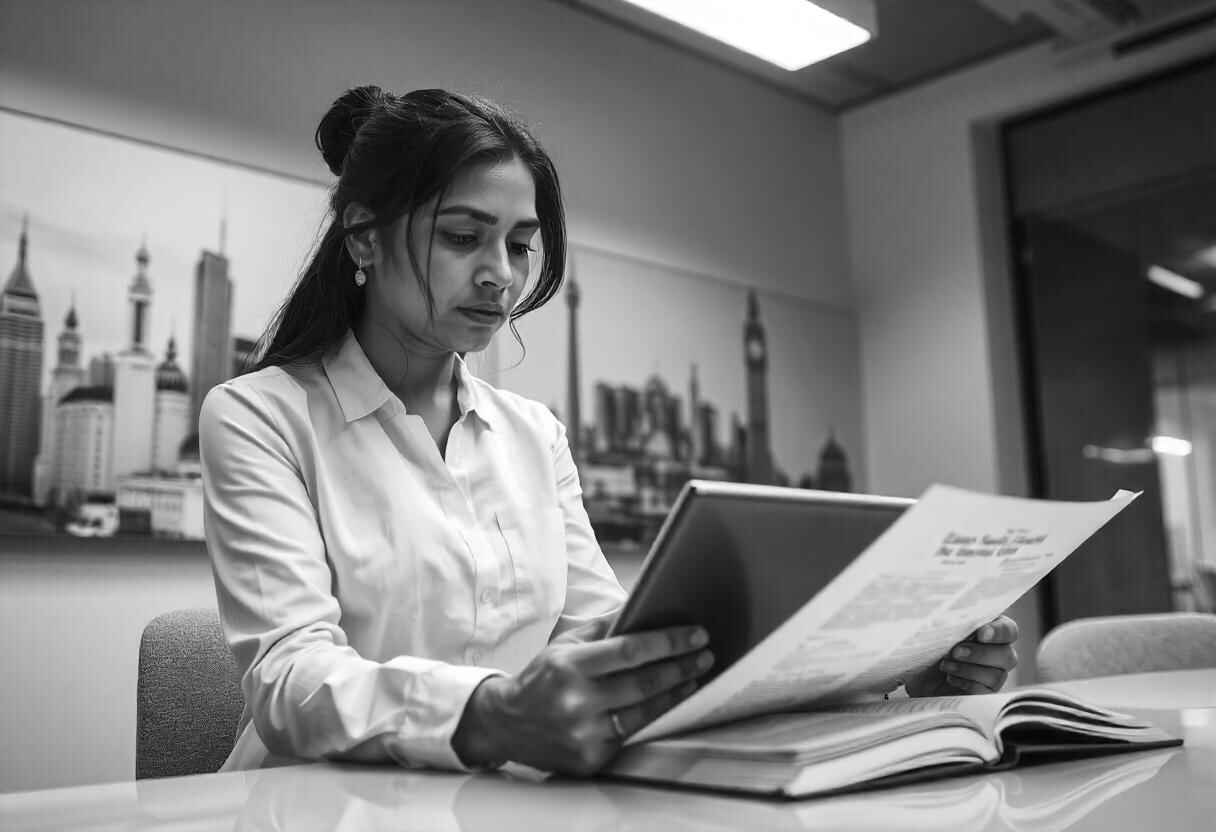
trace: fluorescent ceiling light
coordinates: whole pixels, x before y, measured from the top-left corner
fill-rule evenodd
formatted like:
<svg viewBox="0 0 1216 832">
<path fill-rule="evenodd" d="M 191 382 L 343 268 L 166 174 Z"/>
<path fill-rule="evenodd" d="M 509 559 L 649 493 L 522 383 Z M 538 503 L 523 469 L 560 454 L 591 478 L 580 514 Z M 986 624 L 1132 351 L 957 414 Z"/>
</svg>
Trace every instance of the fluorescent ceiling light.
<svg viewBox="0 0 1216 832">
<path fill-rule="evenodd" d="M 1163 435 L 1157 435 L 1150 438 L 1151 449 L 1157 453 L 1176 456 L 1189 456 L 1192 451 L 1192 443 L 1184 439 Z"/>
<path fill-rule="evenodd" d="M 871 31 L 808 0 L 624 0 L 630 3 L 791 71 L 796 70 L 862 44 L 870 39 Z"/>
<path fill-rule="evenodd" d="M 1143 464 L 1152 462 L 1157 454 L 1182 457 L 1190 455 L 1192 451 L 1192 443 L 1184 439 L 1163 435 L 1149 436 L 1148 447 L 1121 448 L 1087 445 L 1082 448 L 1082 455 L 1088 459 L 1096 459 L 1115 464 Z"/>
<path fill-rule="evenodd" d="M 1161 287 L 1192 299 L 1198 299 L 1204 295 L 1204 287 L 1199 283 L 1160 266 L 1154 265 L 1148 268 L 1147 276 L 1150 281 Z"/>
<path fill-rule="evenodd" d="M 1088 459 L 1096 459 L 1115 464 L 1144 464 L 1155 460 L 1153 449 L 1148 448 L 1137 448 L 1125 449 L 1090 445 L 1086 445 L 1082 450 L 1083 456 Z"/>
<path fill-rule="evenodd" d="M 1199 252 L 1195 257 L 1200 263 L 1210 267 L 1216 268 L 1216 244 Z"/>
</svg>

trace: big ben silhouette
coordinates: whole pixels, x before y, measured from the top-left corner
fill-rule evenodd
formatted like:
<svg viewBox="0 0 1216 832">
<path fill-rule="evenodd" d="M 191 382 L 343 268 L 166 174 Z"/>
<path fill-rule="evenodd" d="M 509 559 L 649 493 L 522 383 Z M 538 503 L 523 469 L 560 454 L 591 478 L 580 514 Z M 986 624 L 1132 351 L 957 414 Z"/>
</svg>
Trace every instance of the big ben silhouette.
<svg viewBox="0 0 1216 832">
<path fill-rule="evenodd" d="M 745 480 L 753 483 L 770 484 L 774 482 L 774 471 L 770 448 L 767 389 L 767 349 L 764 330 L 759 318 L 757 293 L 753 290 L 748 292 L 748 312 L 743 331 L 743 341 L 746 372 L 747 404 L 746 461 Z"/>
</svg>

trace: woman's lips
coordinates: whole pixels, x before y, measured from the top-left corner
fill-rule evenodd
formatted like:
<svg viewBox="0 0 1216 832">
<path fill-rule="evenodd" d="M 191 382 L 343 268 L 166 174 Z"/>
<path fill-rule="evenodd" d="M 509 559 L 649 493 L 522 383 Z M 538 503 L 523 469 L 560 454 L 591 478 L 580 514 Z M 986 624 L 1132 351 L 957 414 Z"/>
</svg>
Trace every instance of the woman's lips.
<svg viewBox="0 0 1216 832">
<path fill-rule="evenodd" d="M 472 321 L 482 324 L 496 324 L 503 319 L 503 314 L 500 310 L 487 308 L 460 307 L 459 311 Z"/>
</svg>

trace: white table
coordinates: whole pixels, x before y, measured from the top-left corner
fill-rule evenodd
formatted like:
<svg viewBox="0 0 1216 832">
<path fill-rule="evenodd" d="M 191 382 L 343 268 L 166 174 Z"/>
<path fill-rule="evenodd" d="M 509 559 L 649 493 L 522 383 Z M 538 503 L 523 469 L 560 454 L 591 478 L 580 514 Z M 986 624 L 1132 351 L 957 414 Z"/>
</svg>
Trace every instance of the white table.
<svg viewBox="0 0 1216 832">
<path fill-rule="evenodd" d="M 632 785 L 602 780 L 536 782 L 494 774 L 473 776 L 400 770 L 392 767 L 320 764 L 0 795 L 0 829 L 10 832 L 25 830 L 351 830 L 450 830 L 462 832 L 545 832 L 551 830 L 952 830 L 972 832 L 1078 830 L 1171 832 L 1212 828 L 1216 814 L 1216 673 L 1216 669 L 1083 680 L 1059 685 L 1096 702 L 1126 708 L 1155 709 L 1148 715 L 1162 727 L 1185 738 L 1184 747 L 1074 761 L 829 798 L 788 803 Z"/>
</svg>

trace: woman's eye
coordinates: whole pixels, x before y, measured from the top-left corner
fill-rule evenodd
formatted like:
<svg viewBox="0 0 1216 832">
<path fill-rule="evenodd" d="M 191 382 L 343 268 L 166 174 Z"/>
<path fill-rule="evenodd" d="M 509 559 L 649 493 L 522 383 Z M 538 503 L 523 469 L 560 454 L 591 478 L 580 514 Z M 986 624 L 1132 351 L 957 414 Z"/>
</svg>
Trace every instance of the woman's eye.
<svg viewBox="0 0 1216 832">
<path fill-rule="evenodd" d="M 454 246 L 461 247 L 468 247 L 476 244 L 477 240 L 476 235 L 456 232 L 443 232 L 443 236 L 446 242 Z"/>
<path fill-rule="evenodd" d="M 510 242 L 508 244 L 510 253 L 514 256 L 525 257 L 536 250 L 526 243 Z"/>
</svg>

